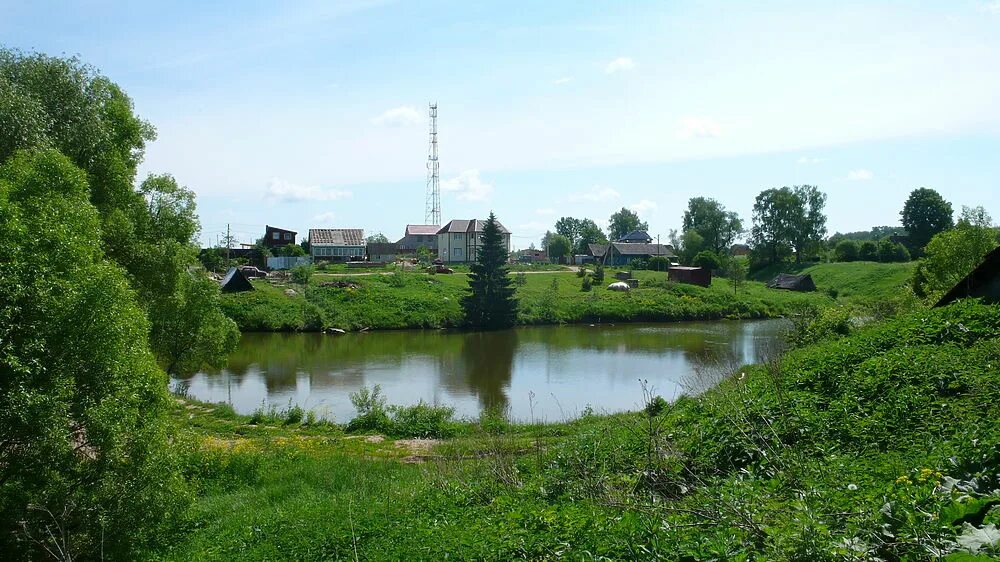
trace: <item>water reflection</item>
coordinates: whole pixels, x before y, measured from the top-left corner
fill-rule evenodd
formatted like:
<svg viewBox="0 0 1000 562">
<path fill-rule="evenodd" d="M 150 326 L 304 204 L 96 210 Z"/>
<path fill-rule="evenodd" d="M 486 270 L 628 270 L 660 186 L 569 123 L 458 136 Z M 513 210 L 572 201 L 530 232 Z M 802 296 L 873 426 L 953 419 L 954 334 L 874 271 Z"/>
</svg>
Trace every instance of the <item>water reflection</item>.
<svg viewBox="0 0 1000 562">
<path fill-rule="evenodd" d="M 638 379 L 647 379 L 666 398 L 679 394 L 686 379 L 718 362 L 755 362 L 784 326 L 778 321 L 641 325 L 539 327 L 488 333 L 449 333 L 433 331 L 382 332 L 336 336 L 317 334 L 246 334 L 224 370 L 201 373 L 184 381 L 192 395 L 205 400 L 230 402 L 238 411 L 249 412 L 263 403 L 285 406 L 288 402 L 329 413 L 343 422 L 354 414 L 347 395 L 364 385 L 380 384 L 392 403 L 410 404 L 421 400 L 455 406 L 460 415 L 473 416 L 486 407 L 508 408 L 518 418 L 558 419 L 576 414 L 588 405 L 608 411 L 635 408 L 639 397 Z M 532 392 L 537 398 L 533 409 L 527 398 Z"/>
</svg>

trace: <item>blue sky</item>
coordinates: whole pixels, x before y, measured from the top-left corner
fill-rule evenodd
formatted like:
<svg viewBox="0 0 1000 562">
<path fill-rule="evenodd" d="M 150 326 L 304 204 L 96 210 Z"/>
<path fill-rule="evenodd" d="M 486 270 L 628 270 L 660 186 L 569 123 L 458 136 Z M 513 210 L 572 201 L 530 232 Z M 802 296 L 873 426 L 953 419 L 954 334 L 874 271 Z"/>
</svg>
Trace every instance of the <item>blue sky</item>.
<svg viewBox="0 0 1000 562">
<path fill-rule="evenodd" d="M 311 226 L 359 227 L 398 238 L 406 223 L 423 223 L 428 101 L 438 101 L 444 219 L 482 217 L 492 209 L 514 233 L 514 246 L 525 248 L 564 214 L 604 220 L 621 206 L 636 208 L 657 235 L 678 227 L 688 197 L 714 197 L 749 220 L 754 196 L 766 187 L 811 183 L 828 192 L 829 231 L 847 231 L 894 223 L 910 189 L 931 186 L 956 205 L 981 205 L 1000 219 L 1000 0 L 941 2 L 575 2 L 509 3 L 437 2 L 176 2 L 160 4 L 93 0 L 85 2 L 0 2 L 0 44 L 52 54 L 77 54 L 118 83 L 134 98 L 137 112 L 156 126 L 159 139 L 149 146 L 142 172 L 169 172 L 197 193 L 205 240 L 213 240 L 229 223 L 242 241 L 262 235 L 264 223 L 305 231 Z"/>
</svg>

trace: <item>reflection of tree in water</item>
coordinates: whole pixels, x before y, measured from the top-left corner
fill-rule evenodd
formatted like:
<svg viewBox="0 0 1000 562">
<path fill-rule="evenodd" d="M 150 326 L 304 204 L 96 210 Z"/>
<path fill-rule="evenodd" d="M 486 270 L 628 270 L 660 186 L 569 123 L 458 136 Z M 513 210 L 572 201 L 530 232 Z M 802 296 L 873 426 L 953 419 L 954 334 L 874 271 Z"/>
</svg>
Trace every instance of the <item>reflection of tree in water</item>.
<svg viewBox="0 0 1000 562">
<path fill-rule="evenodd" d="M 504 330 L 495 332 L 480 332 L 463 334 L 461 349 L 457 356 L 442 358 L 441 382 L 446 388 L 468 390 L 475 394 L 483 408 L 493 408 L 506 409 L 509 400 L 506 392 L 511 382 L 514 358 L 518 342 L 517 330 Z"/>
</svg>

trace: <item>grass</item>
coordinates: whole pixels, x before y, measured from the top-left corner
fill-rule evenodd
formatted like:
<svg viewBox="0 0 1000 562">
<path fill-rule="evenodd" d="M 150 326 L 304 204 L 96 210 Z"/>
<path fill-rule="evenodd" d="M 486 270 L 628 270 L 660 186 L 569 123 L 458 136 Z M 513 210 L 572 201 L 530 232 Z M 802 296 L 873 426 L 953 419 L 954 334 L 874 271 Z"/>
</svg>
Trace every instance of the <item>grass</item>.
<svg viewBox="0 0 1000 562">
<path fill-rule="evenodd" d="M 909 282 L 917 262 L 899 263 L 849 262 L 845 263 L 802 264 L 788 264 L 778 267 L 769 267 L 757 272 L 752 277 L 765 283 L 779 273 L 793 273 L 810 274 L 820 291 L 835 291 L 840 302 L 865 301 L 898 298 L 901 292 L 909 292 Z"/>
<path fill-rule="evenodd" d="M 571 272 L 550 272 L 526 273 L 517 291 L 521 304 L 519 324 L 532 324 L 699 320 L 730 318 L 763 318 L 787 315 L 804 306 L 827 306 L 836 302 L 825 289 L 834 288 L 847 299 L 866 287 L 880 288 L 885 276 L 874 274 L 880 281 L 876 286 L 857 280 L 868 275 L 860 264 L 828 264 L 829 278 L 816 278 L 821 291 L 809 294 L 770 290 L 761 282 L 747 281 L 735 295 L 729 279 L 715 278 L 710 288 L 668 283 L 664 272 L 635 271 L 640 287 L 626 294 L 605 290 L 606 284 L 613 281 L 613 270 L 609 270 L 606 281 L 588 292 L 581 290 L 582 280 Z M 460 326 L 463 320 L 460 301 L 467 291 L 467 276 L 463 274 L 437 275 L 411 272 L 336 278 L 315 274 L 308 286 L 254 280 L 255 291 L 223 295 L 223 309 L 245 331 L 289 331 L 316 330 L 333 327 L 349 330 L 369 329 L 444 328 Z M 351 287 L 328 286 L 332 282 L 351 282 Z M 284 294 L 289 288 L 296 292 L 291 297 Z"/>
<path fill-rule="evenodd" d="M 147 557 L 173 560 L 272 559 L 451 559 L 888 560 L 988 560 L 1000 553 L 993 526 L 1000 524 L 1000 408 L 1000 308 L 967 302 L 940 309 L 922 309 L 859 328 L 819 319 L 808 328 L 812 343 L 784 353 L 774 350 L 760 366 L 717 365 L 702 376 L 724 381 L 712 390 L 667 405 L 648 392 L 646 411 L 605 416 L 587 415 L 571 422 L 549 425 L 511 423 L 495 412 L 457 424 L 453 437 L 423 452 L 416 465 L 406 442 L 363 438 L 338 425 L 293 423 L 255 424 L 228 409 L 181 400 L 175 412 L 191 481 L 197 485 L 197 497 L 185 536 L 170 549 Z"/>
</svg>

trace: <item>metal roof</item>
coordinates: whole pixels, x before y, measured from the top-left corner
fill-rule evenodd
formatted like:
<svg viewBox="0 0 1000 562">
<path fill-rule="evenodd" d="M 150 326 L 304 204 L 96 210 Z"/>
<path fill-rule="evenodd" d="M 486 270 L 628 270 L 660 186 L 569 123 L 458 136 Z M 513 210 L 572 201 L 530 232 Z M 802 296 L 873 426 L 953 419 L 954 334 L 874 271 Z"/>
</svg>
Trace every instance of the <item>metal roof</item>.
<svg viewBox="0 0 1000 562">
<path fill-rule="evenodd" d="M 439 230 L 438 233 L 465 233 L 482 232 L 485 225 L 486 221 L 477 219 L 467 220 L 457 219 L 451 221 Z M 502 234 L 510 234 L 510 231 L 498 221 L 497 222 L 499 229 Z"/>
<path fill-rule="evenodd" d="M 407 225 L 405 231 L 405 236 L 416 235 L 436 235 L 441 228 L 440 225 Z"/>
<path fill-rule="evenodd" d="M 309 245 L 357 246 L 365 246 L 364 234 L 362 229 L 309 229 Z"/>
</svg>

